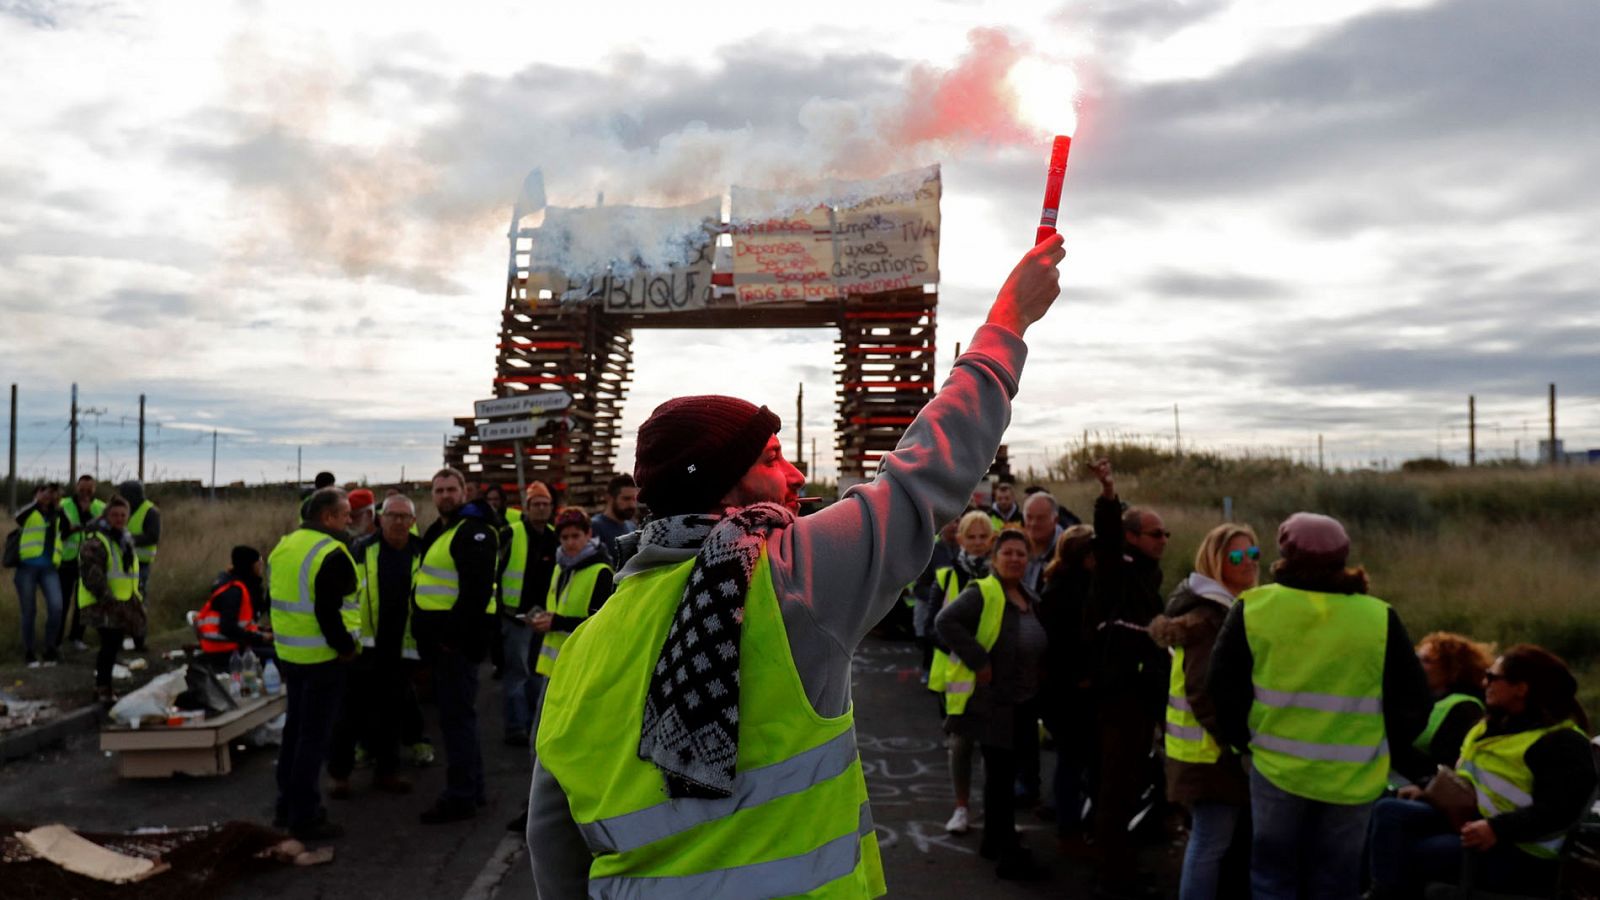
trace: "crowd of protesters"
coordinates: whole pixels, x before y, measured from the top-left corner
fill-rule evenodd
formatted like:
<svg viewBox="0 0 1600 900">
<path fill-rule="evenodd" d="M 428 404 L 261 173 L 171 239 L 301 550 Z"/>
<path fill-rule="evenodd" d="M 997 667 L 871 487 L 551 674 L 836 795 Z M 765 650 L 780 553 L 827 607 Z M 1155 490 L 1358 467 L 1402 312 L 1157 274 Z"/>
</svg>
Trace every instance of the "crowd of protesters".
<svg viewBox="0 0 1600 900">
<path fill-rule="evenodd" d="M 1017 837 L 1018 810 L 1055 819 L 1059 852 L 1092 864 L 1100 896 L 1152 896 L 1151 880 L 1136 862 L 1136 836 L 1163 827 L 1165 802 L 1187 813 L 1180 897 L 1415 897 L 1425 883 L 1457 881 L 1466 862 L 1478 885 L 1538 893 L 1552 889 L 1562 837 L 1587 810 L 1597 781 L 1586 719 L 1566 664 L 1538 646 L 1495 648 L 1455 633 L 1433 632 L 1413 646 L 1398 612 L 1371 596 L 1366 571 L 1348 566 L 1349 540 L 1338 521 L 1302 512 L 1282 523 L 1269 583 L 1263 585 L 1259 537 L 1245 523 L 1220 524 L 1203 537 L 1191 572 L 1174 586 L 1163 585 L 1162 563 L 1171 534 L 1156 511 L 1123 503 L 1109 462 L 1092 467 L 1101 487 L 1089 525 L 1036 487 L 1019 496 L 1008 482 L 941 529 L 925 573 L 912 589 L 925 684 L 938 695 L 955 802 L 946 829 L 959 836 L 982 822 L 978 849 L 1002 878 L 1040 878 L 1042 869 Z M 321 795 L 348 799 L 357 761 L 370 762 L 376 790 L 409 793 L 400 762 L 431 763 L 416 687 L 419 671 L 431 679 L 445 751 L 447 789 L 421 817 L 432 824 L 472 818 L 485 799 L 477 720 L 479 664 L 492 657 L 507 745 L 531 745 L 542 693 L 568 635 L 604 606 L 639 511 L 637 487 L 627 475 L 610 482 L 602 511 L 558 508 L 549 487 L 534 481 L 514 507 L 498 485 L 476 486 L 447 468 L 429 486 L 439 518 L 420 531 L 414 501 L 397 490 L 336 489 L 330 476 L 300 504 L 301 525 L 270 553 L 236 546 L 196 618 L 202 659 L 221 672 L 239 652 L 277 661 L 291 698 L 279 767 L 278 824 L 307 839 L 337 837 Z M 65 642 L 96 636 L 95 685 L 108 702 L 117 652 L 145 635 L 144 593 L 159 534 L 159 513 L 133 482 L 102 501 L 88 477 L 65 499 L 49 484 L 19 513 L 12 547 L 28 665 L 56 665 Z M 1040 731 L 1055 748 L 1053 770 L 1041 772 Z M 42 643 L 32 614 L 37 593 L 47 601 Z M 971 801 L 981 763 L 981 808 Z"/>
<path fill-rule="evenodd" d="M 1135 858 L 1138 833 L 1162 834 L 1167 802 L 1183 810 L 1188 823 L 1179 894 L 1182 898 L 1417 897 L 1429 883 L 1457 883 L 1466 872 L 1479 888 L 1548 897 L 1555 888 L 1563 839 L 1589 811 L 1596 784 L 1595 759 L 1575 679 L 1563 660 L 1526 643 L 1501 652 L 1462 635 L 1435 631 L 1413 645 L 1397 611 L 1371 594 L 1366 570 L 1349 566 L 1350 540 L 1339 521 L 1301 512 L 1282 522 L 1269 580 L 1262 578 L 1260 541 L 1248 524 L 1226 522 L 1204 535 L 1190 573 L 1174 586 L 1163 585 L 1162 564 L 1171 534 L 1156 511 L 1123 504 L 1108 461 L 1091 467 L 1101 486 L 1090 525 L 1081 525 L 1046 493 L 1033 491 L 1017 509 L 1010 483 L 945 526 L 916 592 L 915 625 L 928 687 L 939 694 L 956 804 L 946 829 L 962 835 L 978 818 L 969 808 L 974 757 L 984 762 L 983 829 L 979 850 L 1002 878 L 1038 878 L 1044 871 L 1016 838 L 1018 808 L 1056 819 L 1059 852 L 1092 865 L 1098 897 L 1160 896 Z M 1041 727 L 1057 750 L 1052 789 L 1042 795 L 1037 745 Z"/>
<path fill-rule="evenodd" d="M 444 793 L 420 817 L 430 825 L 472 818 L 485 801 L 477 719 L 479 667 L 490 656 L 500 688 L 506 745 L 529 747 L 542 688 L 565 638 L 609 597 L 616 539 L 636 529 L 637 489 L 628 475 L 610 481 L 605 508 L 591 516 L 577 506 L 556 510 L 551 489 L 537 481 L 528 485 L 520 507 L 508 506 L 502 486 L 472 484 L 456 470 L 443 469 L 429 484 L 436 520 L 419 527 L 415 501 L 394 487 L 380 501 L 367 487 L 336 487 L 333 474 L 320 472 L 297 508 L 298 525 L 273 548 L 237 546 L 191 617 L 198 643 L 193 661 L 226 676 L 245 654 L 280 671 L 289 706 L 277 768 L 276 824 L 303 839 L 331 839 L 341 834 L 322 801 L 325 770 L 327 795 L 342 800 L 353 796 L 352 773 L 363 762 L 373 766 L 373 788 L 390 793 L 410 793 L 399 764 L 430 765 L 436 756 L 423 724 L 417 685 L 422 676 L 438 708 L 447 782 Z M 30 668 L 59 665 L 64 644 L 87 652 L 86 637 L 98 638 L 94 685 L 103 703 L 114 703 L 113 674 L 119 651 L 142 648 L 147 628 L 148 579 L 160 533 L 159 513 L 137 482 L 125 482 L 107 499 L 98 498 L 94 479 L 84 476 L 65 500 L 57 484 L 39 486 L 33 502 L 19 512 L 7 552 L 22 605 L 24 654 Z M 47 620 L 40 641 L 35 612 L 42 594 Z M 525 813 L 511 823 L 520 832 Z"/>
<path fill-rule="evenodd" d="M 446 789 L 420 816 L 433 825 L 473 818 L 486 802 L 477 712 L 480 670 L 491 657 L 501 681 L 507 744 L 535 746 L 529 808 L 509 825 L 525 832 L 541 896 L 878 896 L 887 890 L 852 720 L 851 657 L 934 548 L 915 590 L 914 622 L 948 742 L 956 807 L 945 827 L 956 835 L 973 828 L 972 772 L 983 765 L 980 853 L 1008 880 L 1042 875 L 1016 828 L 1019 809 L 1053 810 L 1061 852 L 1092 861 L 1099 896 L 1154 895 L 1133 843 L 1136 832 L 1161 829 L 1169 799 L 1189 812 L 1180 897 L 1405 897 L 1469 871 L 1479 887 L 1548 894 L 1566 837 L 1594 796 L 1596 770 L 1574 675 L 1549 651 L 1521 643 L 1499 654 L 1458 634 L 1432 633 L 1414 647 L 1398 614 L 1374 595 L 1340 522 L 1304 512 L 1282 522 L 1267 584 L 1257 535 L 1244 524 L 1222 523 L 1203 538 L 1191 573 L 1169 591 L 1161 567 L 1172 534 L 1157 511 L 1124 505 L 1108 461 L 1092 467 L 1101 489 L 1087 526 L 1045 491 L 997 484 L 991 503 L 948 521 L 999 445 L 1026 350 L 1023 335 L 1057 297 L 1061 239 L 1050 237 L 1019 261 L 966 353 L 872 480 L 816 514 L 798 518 L 803 476 L 783 459 L 776 415 L 733 397 L 680 397 L 662 404 L 640 428 L 635 475 L 611 480 L 602 512 L 560 508 L 546 485 L 529 484 L 517 510 L 499 485 L 472 486 L 458 470 L 441 468 L 429 482 L 436 519 L 419 531 L 414 501 L 397 491 L 340 490 L 328 474 L 299 506 L 299 524 L 266 554 L 240 546 L 195 620 L 203 653 L 214 662 L 242 651 L 272 655 L 284 675 L 288 709 L 277 769 L 277 823 L 305 840 L 338 837 L 321 798 L 325 766 L 332 796 L 348 796 L 357 755 L 373 759 L 375 788 L 406 793 L 397 751 L 422 732 L 413 683 L 427 671 L 445 752 Z M 159 513 L 131 482 L 97 512 L 81 481 L 70 513 L 50 485 L 21 514 L 7 562 L 16 566 L 32 664 L 35 595 L 46 595 L 45 664 L 60 658 L 63 565 L 74 560 L 80 623 L 98 631 L 103 672 L 124 642 L 144 639 L 142 601 L 159 539 Z M 1040 752 L 1041 726 L 1057 747 L 1047 793 Z M 640 502 L 656 516 L 638 530 Z"/>
</svg>

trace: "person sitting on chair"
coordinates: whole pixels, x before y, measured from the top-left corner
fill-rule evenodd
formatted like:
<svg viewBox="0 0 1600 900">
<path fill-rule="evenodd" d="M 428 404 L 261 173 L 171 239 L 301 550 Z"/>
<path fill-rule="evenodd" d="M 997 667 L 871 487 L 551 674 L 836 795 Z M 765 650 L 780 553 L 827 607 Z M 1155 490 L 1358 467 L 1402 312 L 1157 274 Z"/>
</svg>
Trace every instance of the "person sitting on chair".
<svg viewBox="0 0 1600 900">
<path fill-rule="evenodd" d="M 1462 875 L 1464 851 L 1472 851 L 1474 886 L 1489 890 L 1550 897 L 1555 889 L 1564 834 L 1586 811 L 1596 784 L 1595 762 L 1589 746 L 1587 717 L 1576 699 L 1576 680 L 1562 659 L 1537 646 L 1522 644 L 1511 648 L 1484 674 L 1486 717 L 1466 734 L 1456 771 L 1476 795 L 1476 815 L 1458 826 L 1443 812 L 1423 800 L 1415 788 L 1404 791 L 1401 798 L 1383 800 L 1374 808 L 1370 847 L 1374 898 L 1407 897 L 1428 882 L 1456 882 Z"/>
</svg>

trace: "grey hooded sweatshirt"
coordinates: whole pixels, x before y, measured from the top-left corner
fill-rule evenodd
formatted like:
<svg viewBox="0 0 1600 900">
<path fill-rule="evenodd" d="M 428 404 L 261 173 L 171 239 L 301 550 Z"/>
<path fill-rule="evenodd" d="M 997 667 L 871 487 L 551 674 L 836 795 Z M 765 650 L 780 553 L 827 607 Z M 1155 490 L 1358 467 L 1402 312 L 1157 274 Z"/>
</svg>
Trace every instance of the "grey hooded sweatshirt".
<svg viewBox="0 0 1600 900">
<path fill-rule="evenodd" d="M 838 716 L 850 707 L 851 659 L 858 645 L 923 570 L 942 524 L 957 516 L 992 462 L 1007 425 L 1027 347 L 1017 334 L 996 325 L 983 325 L 938 392 L 907 429 L 896 449 L 880 461 L 879 473 L 871 482 L 849 489 L 840 502 L 769 534 L 767 544 L 770 570 L 795 664 L 811 704 L 820 716 Z M 561 785 L 535 762 L 526 839 L 541 900 L 586 897 L 591 855 L 572 817 Z M 633 574 L 691 559 L 696 551 L 645 547 L 618 574 L 619 591 Z M 638 744 L 638 732 L 616 735 L 616 740 Z"/>
</svg>

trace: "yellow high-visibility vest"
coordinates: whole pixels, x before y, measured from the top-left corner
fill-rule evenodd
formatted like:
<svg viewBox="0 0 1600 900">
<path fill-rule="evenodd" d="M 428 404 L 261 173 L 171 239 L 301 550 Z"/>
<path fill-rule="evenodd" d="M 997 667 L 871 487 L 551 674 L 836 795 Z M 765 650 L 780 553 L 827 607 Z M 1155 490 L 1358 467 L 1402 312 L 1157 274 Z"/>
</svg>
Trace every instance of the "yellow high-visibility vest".
<svg viewBox="0 0 1600 900">
<path fill-rule="evenodd" d="M 326 662 L 337 658 L 338 654 L 327 642 L 315 617 L 314 604 L 314 587 L 317 575 L 327 558 L 340 552 L 355 565 L 345 545 L 338 539 L 311 528 L 301 527 L 282 538 L 268 557 L 269 592 L 271 597 L 270 618 L 274 634 L 275 654 L 289 663 L 308 664 Z"/>
<path fill-rule="evenodd" d="M 1238 600 L 1244 604 L 1245 630 L 1253 661 L 1254 700 L 1249 715 L 1254 769 L 1283 791 L 1318 802 L 1352 805 L 1370 802 L 1380 796 L 1387 784 L 1390 756 L 1383 718 L 1382 692 L 1389 606 L 1371 596 L 1317 593 L 1274 584 L 1245 591 Z"/>
<path fill-rule="evenodd" d="M 660 769 L 637 756 L 646 692 L 693 565 L 691 560 L 629 576 L 602 609 L 572 634 L 547 689 L 537 741 L 538 759 L 564 790 L 570 811 L 591 853 L 588 892 L 590 898 L 868 898 L 885 894 L 882 866 L 850 710 L 836 717 L 821 717 L 810 704 L 791 654 L 765 552 L 752 575 L 738 639 L 740 652 L 737 769 L 732 796 L 726 799 L 668 798 Z"/>
<path fill-rule="evenodd" d="M 547 610 L 558 616 L 585 619 L 589 617 L 589 608 L 599 573 L 612 571 L 611 566 L 601 563 L 588 566 L 572 573 L 563 586 L 559 571 L 552 578 L 547 592 L 546 605 Z M 535 665 L 536 673 L 548 676 L 553 672 L 563 646 L 569 635 L 566 631 L 552 630 L 544 635 Z"/>
<path fill-rule="evenodd" d="M 993 574 L 974 581 L 982 591 L 983 603 L 976 639 L 986 652 L 991 649 L 998 637 L 1006 601 L 1004 589 Z M 976 673 L 961 660 L 957 654 L 947 654 L 944 676 L 945 708 L 947 715 L 963 715 L 976 685 Z"/>
<path fill-rule="evenodd" d="M 106 575 L 110 592 L 114 601 L 121 602 L 132 600 L 137 594 L 140 564 L 135 553 L 131 567 L 124 567 L 120 546 L 114 545 L 107 534 L 97 531 L 91 533 L 91 537 L 100 541 L 105 546 L 107 558 Z M 95 605 L 99 599 L 89 592 L 80 577 L 77 589 L 77 604 L 80 609 Z"/>
<path fill-rule="evenodd" d="M 1538 740 L 1551 733 L 1569 729 L 1589 738 L 1571 719 L 1547 727 L 1509 734 L 1486 737 L 1487 721 L 1480 721 L 1468 733 L 1463 744 L 1457 772 L 1475 787 L 1479 812 L 1485 819 L 1533 805 L 1534 777 L 1525 760 L 1526 753 Z M 1565 836 L 1557 832 L 1539 840 L 1515 844 L 1520 850 L 1542 859 L 1556 859 Z"/>
<path fill-rule="evenodd" d="M 127 532 L 136 539 L 143 536 L 146 517 L 151 510 L 156 508 L 150 500 L 144 499 L 131 515 L 127 527 Z M 146 546 L 136 546 L 135 550 L 142 566 L 149 565 L 157 555 L 157 544 L 151 544 Z"/>
</svg>

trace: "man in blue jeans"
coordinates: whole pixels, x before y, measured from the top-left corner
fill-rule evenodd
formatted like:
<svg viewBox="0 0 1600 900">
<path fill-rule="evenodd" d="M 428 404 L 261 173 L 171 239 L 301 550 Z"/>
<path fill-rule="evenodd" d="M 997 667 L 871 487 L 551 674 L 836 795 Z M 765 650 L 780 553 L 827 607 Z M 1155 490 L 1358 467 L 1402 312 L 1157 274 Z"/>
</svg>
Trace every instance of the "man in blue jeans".
<svg viewBox="0 0 1600 900">
<path fill-rule="evenodd" d="M 40 662 L 35 650 L 36 595 L 41 589 L 45 597 L 47 615 L 43 665 L 55 665 L 59 658 L 58 650 L 63 622 L 63 599 L 59 571 L 62 555 L 61 516 L 59 506 L 61 487 L 54 483 L 40 486 L 35 493 L 34 502 L 21 510 L 15 518 L 20 530 L 18 549 L 19 564 L 14 579 L 21 611 L 21 629 L 26 661 L 30 668 L 38 667 Z"/>
</svg>

